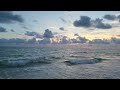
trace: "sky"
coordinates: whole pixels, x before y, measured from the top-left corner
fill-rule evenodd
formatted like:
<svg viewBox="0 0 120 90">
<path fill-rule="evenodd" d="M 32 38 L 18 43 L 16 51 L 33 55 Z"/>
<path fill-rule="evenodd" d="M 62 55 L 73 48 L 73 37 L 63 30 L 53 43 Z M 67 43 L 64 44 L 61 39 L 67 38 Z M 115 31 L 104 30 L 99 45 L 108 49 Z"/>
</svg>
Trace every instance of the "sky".
<svg viewBox="0 0 120 90">
<path fill-rule="evenodd" d="M 82 37 L 84 37 L 90 40 L 97 39 L 95 38 L 104 39 L 109 39 L 112 37 L 120 38 L 120 29 L 119 31 L 120 25 L 120 21 L 119 23 L 120 18 L 118 16 L 120 15 L 120 11 L 4 11 L 0 11 L 0 39 L 3 38 L 8 39 L 13 38 L 17 38 L 28 39 L 33 37 L 35 35 L 30 35 L 30 32 L 34 32 L 40 35 L 43 35 L 48 28 L 48 32 L 46 32 L 46 36 L 49 31 L 51 31 L 53 35 L 54 34 L 55 37 L 65 36 L 72 39 L 72 38 L 76 38 L 75 34 L 77 34 Z M 97 22 L 96 18 L 103 19 L 102 21 L 98 20 Z M 92 23 L 95 22 L 97 23 Z M 106 18 L 105 16 L 106 14 Z M 49 37 L 51 37 L 50 35 Z"/>
</svg>

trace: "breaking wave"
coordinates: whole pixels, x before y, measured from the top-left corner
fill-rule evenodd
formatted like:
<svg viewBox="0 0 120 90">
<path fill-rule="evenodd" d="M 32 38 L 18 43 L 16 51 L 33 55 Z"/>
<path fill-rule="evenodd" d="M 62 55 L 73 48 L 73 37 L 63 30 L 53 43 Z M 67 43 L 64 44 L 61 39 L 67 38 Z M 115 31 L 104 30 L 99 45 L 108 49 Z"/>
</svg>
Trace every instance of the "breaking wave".
<svg viewBox="0 0 120 90">
<path fill-rule="evenodd" d="M 41 57 L 43 58 L 30 59 L 22 59 L 10 60 L 6 60 L 0 61 L 0 67 L 19 67 L 32 64 L 36 63 L 49 64 L 50 63 L 50 59 L 49 61 L 46 57 Z"/>
<path fill-rule="evenodd" d="M 102 62 L 103 60 L 107 60 L 106 59 L 98 58 L 92 58 L 94 59 L 90 59 L 88 60 L 86 59 L 82 60 L 84 59 L 80 60 L 67 60 L 63 62 L 68 65 L 72 65 L 85 64 L 94 64 Z"/>
</svg>

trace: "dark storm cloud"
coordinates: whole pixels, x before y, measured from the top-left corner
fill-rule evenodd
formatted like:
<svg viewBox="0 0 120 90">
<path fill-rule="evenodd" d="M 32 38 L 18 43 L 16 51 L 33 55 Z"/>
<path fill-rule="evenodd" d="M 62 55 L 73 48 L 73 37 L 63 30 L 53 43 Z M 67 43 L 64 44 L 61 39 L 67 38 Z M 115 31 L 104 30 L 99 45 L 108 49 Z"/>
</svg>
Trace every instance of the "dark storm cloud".
<svg viewBox="0 0 120 90">
<path fill-rule="evenodd" d="M 6 28 L 0 26 L 0 32 L 7 32 L 6 29 Z"/>
<path fill-rule="evenodd" d="M 105 15 L 102 17 L 108 20 L 115 20 L 116 18 L 116 16 L 114 15 Z"/>
<path fill-rule="evenodd" d="M 58 28 L 63 31 L 64 31 L 64 28 L 62 27 Z"/>
<path fill-rule="evenodd" d="M 76 27 L 90 27 L 91 25 L 91 20 L 90 22 L 91 18 L 87 16 L 80 16 L 80 20 L 73 21 L 75 22 L 72 24 Z"/>
<path fill-rule="evenodd" d="M 0 23 L 13 23 L 14 21 L 17 22 L 21 22 L 19 23 L 24 22 L 24 19 L 19 15 L 12 14 L 14 13 L 11 11 L 0 11 Z"/>
<path fill-rule="evenodd" d="M 67 22 L 64 18 L 60 17 L 60 20 L 65 23 Z"/>
<path fill-rule="evenodd" d="M 44 37 L 49 38 L 53 38 L 54 37 L 52 31 L 51 31 L 48 29 L 46 29 L 44 33 Z"/>
</svg>

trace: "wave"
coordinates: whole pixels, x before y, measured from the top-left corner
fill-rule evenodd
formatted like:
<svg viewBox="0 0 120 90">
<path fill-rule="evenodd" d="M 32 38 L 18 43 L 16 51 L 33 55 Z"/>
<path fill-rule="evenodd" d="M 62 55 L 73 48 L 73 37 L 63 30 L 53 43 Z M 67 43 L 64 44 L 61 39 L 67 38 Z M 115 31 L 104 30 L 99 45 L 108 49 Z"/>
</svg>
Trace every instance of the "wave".
<svg viewBox="0 0 120 90">
<path fill-rule="evenodd" d="M 22 59 L 10 60 L 6 60 L 0 61 L 0 67 L 19 67 L 32 64 L 36 63 L 49 64 L 50 62 L 51 61 L 44 57 L 40 58 L 32 59 Z"/>
<path fill-rule="evenodd" d="M 66 63 L 68 65 L 72 65 L 85 64 L 94 64 L 102 62 L 103 60 L 107 60 L 106 59 L 100 58 L 95 58 L 91 59 L 88 60 L 86 59 L 78 60 L 67 60 L 63 62 Z"/>
</svg>

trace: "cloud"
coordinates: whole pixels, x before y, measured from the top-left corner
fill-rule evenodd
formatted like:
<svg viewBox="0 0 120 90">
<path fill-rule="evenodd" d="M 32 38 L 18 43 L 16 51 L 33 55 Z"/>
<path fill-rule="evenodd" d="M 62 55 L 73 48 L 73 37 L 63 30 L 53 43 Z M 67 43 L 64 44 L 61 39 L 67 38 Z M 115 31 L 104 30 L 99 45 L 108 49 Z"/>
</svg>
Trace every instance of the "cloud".
<svg viewBox="0 0 120 90">
<path fill-rule="evenodd" d="M 105 15 L 102 17 L 108 20 L 115 20 L 116 18 L 116 16 L 114 15 Z"/>
<path fill-rule="evenodd" d="M 57 32 L 53 32 L 53 36 L 54 35 L 60 34 Z"/>
<path fill-rule="evenodd" d="M 62 22 L 67 23 L 67 22 L 64 18 L 60 17 L 60 19 Z"/>
<path fill-rule="evenodd" d="M 114 38 L 115 37 L 111 38 L 111 42 L 112 42 L 116 44 L 120 44 L 120 39 Z"/>
<path fill-rule="evenodd" d="M 73 25 L 76 27 L 90 27 L 91 25 L 91 20 L 90 22 L 91 18 L 87 16 L 80 16 L 80 20 L 77 20 L 73 22 Z"/>
<path fill-rule="evenodd" d="M 120 15 L 118 15 L 117 18 L 120 19 Z"/>
<path fill-rule="evenodd" d="M 30 36 L 34 36 L 38 33 L 35 32 L 32 32 L 26 31 L 25 35 Z"/>
<path fill-rule="evenodd" d="M 35 38 L 43 38 L 43 35 L 39 34 L 37 34 L 36 33 Z"/>
<path fill-rule="evenodd" d="M 29 39 L 29 40 L 17 38 L 13 38 L 9 39 L 0 39 L 0 44 L 8 44 L 6 45 L 11 44 L 36 44 L 37 42 L 35 38 Z"/>
<path fill-rule="evenodd" d="M 62 37 L 60 42 L 58 42 L 62 44 L 75 43 L 87 43 L 85 42 L 90 41 L 84 37 L 80 37 L 78 34 L 78 37 L 73 39 L 71 39 L 66 36 L 64 36 Z"/>
<path fill-rule="evenodd" d="M 48 29 L 46 29 L 43 36 L 46 38 L 53 38 L 54 37 L 52 32 Z"/>
<path fill-rule="evenodd" d="M 38 44 L 51 44 L 52 42 L 50 38 L 45 38 L 42 40 L 37 41 L 40 43 Z"/>
<path fill-rule="evenodd" d="M 33 22 L 39 22 L 37 20 L 33 20 Z"/>
<path fill-rule="evenodd" d="M 93 24 L 100 23 L 104 20 L 103 19 L 97 18 L 94 20 L 93 19 Z"/>
<path fill-rule="evenodd" d="M 0 32 L 7 32 L 6 29 L 6 28 L 0 26 Z"/>
<path fill-rule="evenodd" d="M 14 32 L 16 32 L 12 29 L 9 31 Z"/>
<path fill-rule="evenodd" d="M 36 38 L 43 38 L 43 35 L 40 35 L 40 34 L 36 32 L 32 32 L 26 31 L 25 35 L 30 36 L 34 36 Z"/>
<path fill-rule="evenodd" d="M 105 24 L 101 22 L 100 22 L 96 24 L 96 28 L 103 29 L 111 29 L 113 27 L 109 24 Z"/>
<path fill-rule="evenodd" d="M 25 43 L 30 44 L 35 44 L 36 42 L 36 38 L 31 38 L 33 39 L 30 39 Z"/>
<path fill-rule="evenodd" d="M 110 44 L 110 40 L 102 39 L 104 40 L 100 39 L 95 39 L 91 41 L 89 41 L 89 44 Z"/>
<path fill-rule="evenodd" d="M 14 13 L 11 11 L 0 11 L 0 23 L 7 23 L 20 22 L 20 23 L 24 22 L 24 19 L 19 15 L 12 14 Z"/>
<path fill-rule="evenodd" d="M 28 27 L 24 26 L 21 28 L 26 29 L 30 29 Z"/>
<path fill-rule="evenodd" d="M 79 36 L 78 38 L 80 43 L 85 43 L 89 40 L 84 37 L 81 37 Z"/>
<path fill-rule="evenodd" d="M 117 17 L 119 20 L 120 23 L 120 15 L 117 16 Z"/>
<path fill-rule="evenodd" d="M 69 40 L 67 36 L 63 36 L 60 42 L 58 43 L 65 44 L 70 43 L 70 38 Z"/>
<path fill-rule="evenodd" d="M 14 38 L 11 39 L 0 39 L 0 43 L 2 44 L 6 44 L 11 43 L 9 44 L 14 43 L 18 44 L 28 42 L 23 39 L 17 38 L 16 39 Z"/>
<path fill-rule="evenodd" d="M 58 28 L 63 31 L 64 31 L 64 28 L 62 27 Z"/>
<path fill-rule="evenodd" d="M 97 18 L 95 20 L 91 20 L 91 18 L 87 16 L 81 16 L 80 20 L 73 21 L 75 22 L 72 24 L 76 27 L 84 27 L 91 28 L 91 27 L 93 28 L 88 30 L 94 30 L 94 28 L 103 29 L 111 29 L 112 27 L 113 26 L 107 23 L 103 23 L 103 19 Z"/>
<path fill-rule="evenodd" d="M 120 37 L 120 35 L 115 35 L 119 37 Z"/>
<path fill-rule="evenodd" d="M 113 27 L 109 24 L 107 24 L 103 23 L 103 19 L 97 18 L 96 19 L 92 21 L 92 26 L 97 28 L 100 29 L 109 29 Z"/>
<path fill-rule="evenodd" d="M 76 33 L 75 35 L 74 33 L 74 36 L 78 36 L 80 35 Z"/>
</svg>

